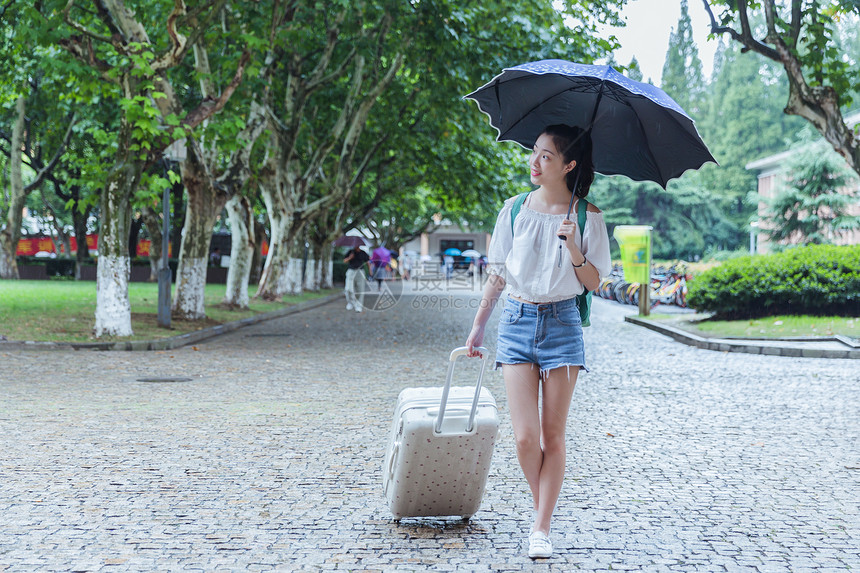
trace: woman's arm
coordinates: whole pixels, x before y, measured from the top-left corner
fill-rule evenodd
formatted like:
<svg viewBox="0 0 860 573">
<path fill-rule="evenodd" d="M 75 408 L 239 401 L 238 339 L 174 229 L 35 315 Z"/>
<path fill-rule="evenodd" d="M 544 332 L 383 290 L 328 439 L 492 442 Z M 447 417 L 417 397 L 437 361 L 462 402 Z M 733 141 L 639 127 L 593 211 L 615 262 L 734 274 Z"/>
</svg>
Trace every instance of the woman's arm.
<svg viewBox="0 0 860 573">
<path fill-rule="evenodd" d="M 473 323 L 472 329 L 466 341 L 467 353 L 468 357 L 481 356 L 481 354 L 474 349 L 481 346 L 483 342 L 485 327 L 506 284 L 505 280 L 501 276 L 494 274 L 490 274 L 484 288 L 483 295 Z"/>
</svg>

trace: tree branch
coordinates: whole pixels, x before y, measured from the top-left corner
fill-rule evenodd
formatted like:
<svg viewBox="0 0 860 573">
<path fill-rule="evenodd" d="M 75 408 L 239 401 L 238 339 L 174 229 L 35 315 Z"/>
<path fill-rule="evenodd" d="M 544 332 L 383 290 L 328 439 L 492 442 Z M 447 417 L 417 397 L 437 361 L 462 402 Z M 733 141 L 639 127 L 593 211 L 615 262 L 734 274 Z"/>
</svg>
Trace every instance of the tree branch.
<svg viewBox="0 0 860 573">
<path fill-rule="evenodd" d="M 119 84 L 119 79 L 111 77 L 108 73 L 114 68 L 105 61 L 95 57 L 95 53 L 92 47 L 90 38 L 85 36 L 71 36 L 68 38 L 58 40 L 58 44 L 79 61 L 84 64 L 95 69 L 99 74 L 101 78 L 110 83 Z"/>
<path fill-rule="evenodd" d="M 729 34 L 731 38 L 743 45 L 746 50 L 751 50 L 777 62 L 781 62 L 779 55 L 776 51 L 753 37 L 749 25 L 745 2 L 739 2 L 738 12 L 742 22 L 742 32 L 740 33 L 732 27 L 718 25 L 708 0 L 703 0 L 704 7 L 709 17 L 711 25 L 711 33 L 716 35 L 721 34 Z M 743 22 L 746 22 L 745 27 Z"/>
<path fill-rule="evenodd" d="M 76 0 L 69 0 L 63 11 L 64 19 L 71 27 L 88 37 L 95 40 L 114 45 L 114 39 L 111 37 L 101 35 L 89 30 L 84 26 L 73 20 L 70 15 L 70 11 Z"/>
<path fill-rule="evenodd" d="M 212 20 L 224 7 L 227 0 L 213 0 L 200 4 L 188 14 L 184 0 L 174 0 L 174 7 L 167 20 L 167 29 L 171 44 L 171 48 L 164 54 L 154 61 L 152 66 L 156 71 L 173 67 L 183 59 L 189 47 L 195 45 L 203 34 L 207 31 Z M 177 32 L 177 26 L 187 21 L 194 22 L 190 35 L 186 37 Z M 206 17 L 198 22 L 198 18 L 206 9 L 210 9 Z"/>
<path fill-rule="evenodd" d="M 184 16 L 187 12 L 184 0 L 174 0 L 174 6 L 171 12 L 168 16 L 166 26 L 171 46 L 165 54 L 155 60 L 152 65 L 153 70 L 158 71 L 174 67 L 182 58 L 186 50 L 188 43 L 188 39 L 176 30 L 176 24 L 177 20 L 180 16 Z"/>
<path fill-rule="evenodd" d="M 190 112 L 186 117 L 183 123 L 183 128 L 187 130 L 195 128 L 201 123 L 222 109 L 240 84 L 242 80 L 245 68 L 250 60 L 251 54 L 250 50 L 246 49 L 240 58 L 236 71 L 232 80 L 219 97 L 214 101 L 210 98 L 201 103 L 198 107 Z"/>
<path fill-rule="evenodd" d="M 791 41 L 789 45 L 793 50 L 797 50 L 797 42 L 799 37 L 802 21 L 802 0 L 792 0 L 792 12 L 790 28 L 790 37 Z"/>
<path fill-rule="evenodd" d="M 72 133 L 72 130 L 77 120 L 77 113 L 71 113 L 70 121 L 63 139 L 51 161 L 38 172 L 36 178 L 24 188 L 25 193 L 29 193 L 39 187 L 45 178 L 54 168 L 64 154 Z"/>
<path fill-rule="evenodd" d="M 17 0 L 8 0 L 8 2 L 0 8 L 0 19 L 4 18 L 6 10 Z"/>
</svg>

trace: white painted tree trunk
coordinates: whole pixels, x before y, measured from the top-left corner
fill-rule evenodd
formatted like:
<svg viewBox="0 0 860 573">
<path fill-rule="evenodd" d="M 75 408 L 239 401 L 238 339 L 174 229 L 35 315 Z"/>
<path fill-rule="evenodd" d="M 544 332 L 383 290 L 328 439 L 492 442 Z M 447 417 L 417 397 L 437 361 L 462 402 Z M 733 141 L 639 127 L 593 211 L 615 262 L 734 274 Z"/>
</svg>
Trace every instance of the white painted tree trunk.
<svg viewBox="0 0 860 573">
<path fill-rule="evenodd" d="M 182 318 L 193 320 L 206 318 L 204 300 L 209 251 L 215 221 L 227 198 L 214 187 L 212 179 L 206 166 L 203 151 L 195 139 L 189 137 L 186 144 L 188 155 L 181 165 L 182 178 L 186 188 L 187 196 L 186 212 L 177 271 L 176 286 L 172 312 Z"/>
<path fill-rule="evenodd" d="M 291 257 L 288 265 L 285 282 L 280 296 L 287 295 L 287 294 L 294 295 L 301 294 L 303 290 L 302 279 L 302 258 L 298 257 Z"/>
<path fill-rule="evenodd" d="M 293 213 L 284 211 L 278 207 L 283 204 L 278 196 L 267 187 L 263 185 L 261 192 L 266 204 L 271 226 L 271 234 L 269 251 L 260 281 L 257 296 L 269 300 L 275 300 L 291 294 L 300 294 L 302 290 L 302 271 L 303 243 L 294 239 L 293 234 L 297 232 L 290 228 Z"/>
<path fill-rule="evenodd" d="M 128 253 L 129 222 L 131 217 L 130 200 L 134 188 L 139 180 L 139 171 L 136 165 L 120 161 L 108 178 L 106 189 L 102 191 L 100 231 L 98 249 L 99 254 L 97 269 L 97 299 L 94 332 L 97 338 L 105 335 L 120 336 L 129 336 L 133 334 L 131 323 L 131 312 L 128 294 L 128 286 L 130 270 L 130 260 Z"/>
<path fill-rule="evenodd" d="M 269 300 L 279 299 L 286 295 L 296 295 L 302 293 L 302 259 L 297 257 L 286 257 L 286 259 L 281 259 L 273 262 L 269 269 L 270 273 L 269 277 L 267 293 L 264 297 Z"/>
<path fill-rule="evenodd" d="M 128 294 L 128 287 L 130 268 L 130 260 L 129 256 L 100 255 L 98 259 L 97 272 L 97 301 L 95 317 L 95 336 L 100 337 L 105 335 L 122 336 L 129 336 L 133 334 L 131 322 L 131 312 Z"/>
<path fill-rule="evenodd" d="M 313 245 L 310 245 L 308 252 L 308 256 L 305 267 L 304 286 L 305 290 L 313 292 L 319 291 L 319 271 L 321 267 L 321 262 L 316 256 L 316 252 Z"/>
<path fill-rule="evenodd" d="M 183 257 L 177 267 L 176 290 L 172 312 L 180 317 L 195 320 L 205 318 L 205 308 L 204 299 L 207 271 L 208 258 L 188 257 Z M 180 284 L 183 289 L 180 291 Z"/>
<path fill-rule="evenodd" d="M 223 303 L 234 307 L 247 308 L 249 303 L 248 285 L 255 247 L 253 223 L 253 216 L 248 199 L 240 196 L 235 196 L 227 202 L 226 207 L 231 229 L 231 252 L 227 278 L 226 292 Z"/>
</svg>

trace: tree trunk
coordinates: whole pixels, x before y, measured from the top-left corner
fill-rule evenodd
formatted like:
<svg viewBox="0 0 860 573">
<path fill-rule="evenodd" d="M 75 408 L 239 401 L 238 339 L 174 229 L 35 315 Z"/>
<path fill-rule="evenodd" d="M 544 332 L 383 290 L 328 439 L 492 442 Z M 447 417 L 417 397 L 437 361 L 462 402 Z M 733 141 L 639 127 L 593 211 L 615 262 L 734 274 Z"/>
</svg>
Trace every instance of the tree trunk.
<svg viewBox="0 0 860 573">
<path fill-rule="evenodd" d="M 319 284 L 321 289 L 330 289 L 334 287 L 333 278 L 333 248 L 330 243 L 321 250 L 322 255 L 321 260 L 319 278 Z"/>
<path fill-rule="evenodd" d="M 296 295 L 302 292 L 301 268 L 302 264 L 303 245 L 294 239 L 283 229 L 279 229 L 277 233 L 273 230 L 269 253 L 261 277 L 257 295 L 265 300 L 279 300 L 285 295 Z M 285 222 L 286 218 L 280 218 L 279 222 Z"/>
<path fill-rule="evenodd" d="M 104 335 L 129 336 L 133 334 L 131 323 L 131 312 L 128 294 L 128 287 L 130 268 L 130 258 L 128 254 L 128 241 L 131 212 L 130 200 L 139 181 L 141 172 L 138 164 L 134 162 L 125 162 L 121 157 L 108 178 L 102 194 L 100 206 L 100 232 L 98 248 L 99 253 L 97 271 L 97 301 L 94 332 L 98 338 Z M 123 142 L 121 137 L 121 147 L 124 143 L 127 150 L 128 141 Z M 126 150 L 120 149 L 120 154 L 125 154 Z"/>
<path fill-rule="evenodd" d="M 308 291 L 315 292 L 319 291 L 319 277 L 318 275 L 320 262 L 318 258 L 318 251 L 315 245 L 311 244 L 303 251 L 304 257 L 304 267 L 303 288 Z"/>
<path fill-rule="evenodd" d="M 249 283 L 259 284 L 261 277 L 263 262 L 262 247 L 266 238 L 265 225 L 254 219 L 254 240 L 256 246 L 253 253 L 251 264 L 251 270 L 249 278 Z"/>
<path fill-rule="evenodd" d="M 162 255 L 163 237 L 162 221 L 157 212 L 151 206 L 145 206 L 141 208 L 142 220 L 148 231 L 151 241 L 149 253 L 149 257 L 151 272 L 149 282 L 155 282 L 158 278 L 158 273 L 162 267 L 163 261 Z"/>
<path fill-rule="evenodd" d="M 327 274 L 331 283 L 332 249 L 330 243 L 322 244 L 311 242 L 310 250 L 314 255 L 314 271 L 310 281 L 306 281 L 306 289 L 317 292 L 323 288 L 326 288 L 324 279 Z"/>
<path fill-rule="evenodd" d="M 299 277 L 298 284 L 293 284 L 290 278 L 291 274 L 296 274 L 291 267 L 292 252 L 292 246 L 287 227 L 290 221 L 288 217 L 270 211 L 269 215 L 272 228 L 268 254 L 262 271 L 258 289 L 256 296 L 260 297 L 266 300 L 278 300 L 286 294 L 293 294 L 296 290 L 300 291 L 301 259 L 298 260 L 298 273 Z"/>
<path fill-rule="evenodd" d="M 85 261 L 90 260 L 89 247 L 87 243 L 87 220 L 91 211 L 91 207 L 87 206 L 83 214 L 78 211 L 78 199 L 76 198 L 72 213 L 74 230 L 77 241 L 76 261 L 75 270 L 75 280 L 81 280 L 81 268 Z"/>
<path fill-rule="evenodd" d="M 10 196 L 5 226 L 0 232 L 0 279 L 18 279 L 19 275 L 16 260 L 17 249 L 22 221 L 22 213 L 26 199 L 22 176 L 22 149 L 25 121 L 25 98 L 22 94 L 16 102 L 16 117 L 11 138 L 9 167 L 10 173 Z"/>
<path fill-rule="evenodd" d="M 283 198 L 284 193 L 273 191 L 274 183 L 261 185 L 261 193 L 265 202 L 271 226 L 271 235 L 268 255 L 261 276 L 256 296 L 268 300 L 277 300 L 288 294 L 300 294 L 302 290 L 301 266 L 304 253 L 303 242 L 298 240 L 301 235 L 303 226 L 295 221 L 295 213 L 286 207 Z"/>
<path fill-rule="evenodd" d="M 224 207 L 227 197 L 216 189 L 205 165 L 200 147 L 194 139 L 188 138 L 188 158 L 182 162 L 182 179 L 187 192 L 186 213 L 178 264 L 175 295 L 172 312 L 179 317 L 195 320 L 205 318 L 204 298 L 210 245 L 215 222 L 218 215 Z"/>
<path fill-rule="evenodd" d="M 227 202 L 226 207 L 231 229 L 231 249 L 230 262 L 228 270 L 226 291 L 223 303 L 230 306 L 240 308 L 247 308 L 249 303 L 248 286 L 255 249 L 253 210 L 247 197 L 236 195 Z"/>
<path fill-rule="evenodd" d="M 136 217 L 131 221 L 128 242 L 128 253 L 130 258 L 133 259 L 136 257 L 138 244 L 139 244 L 139 238 L 140 230 L 143 225 L 143 221 L 140 217 Z"/>
</svg>

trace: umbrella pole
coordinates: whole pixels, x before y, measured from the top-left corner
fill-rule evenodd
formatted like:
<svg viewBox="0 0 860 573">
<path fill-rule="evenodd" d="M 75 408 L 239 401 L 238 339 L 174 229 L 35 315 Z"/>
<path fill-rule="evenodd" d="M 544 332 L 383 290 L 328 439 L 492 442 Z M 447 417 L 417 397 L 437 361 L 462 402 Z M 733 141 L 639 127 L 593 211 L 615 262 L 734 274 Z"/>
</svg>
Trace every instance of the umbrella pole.
<svg viewBox="0 0 860 573">
<path fill-rule="evenodd" d="M 571 199 L 569 205 L 567 216 L 566 218 L 570 221 L 570 217 L 574 200 L 576 196 L 576 188 L 577 190 L 581 171 L 578 168 L 577 171 L 574 187 L 571 193 Z M 562 261 L 562 247 L 563 243 L 559 243 L 559 247 L 557 261 L 557 265 L 560 269 Z M 561 241 L 566 241 L 568 237 L 561 235 L 557 235 Z"/>
<path fill-rule="evenodd" d="M 576 196 L 576 191 L 578 187 L 578 184 L 581 172 L 578 168 L 576 176 L 574 187 L 571 193 L 571 197 L 566 219 L 570 220 L 572 209 L 573 204 Z M 563 240 L 567 240 L 564 236 L 559 237 Z"/>
</svg>

